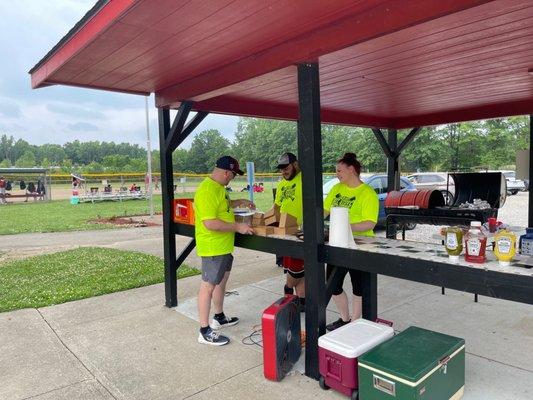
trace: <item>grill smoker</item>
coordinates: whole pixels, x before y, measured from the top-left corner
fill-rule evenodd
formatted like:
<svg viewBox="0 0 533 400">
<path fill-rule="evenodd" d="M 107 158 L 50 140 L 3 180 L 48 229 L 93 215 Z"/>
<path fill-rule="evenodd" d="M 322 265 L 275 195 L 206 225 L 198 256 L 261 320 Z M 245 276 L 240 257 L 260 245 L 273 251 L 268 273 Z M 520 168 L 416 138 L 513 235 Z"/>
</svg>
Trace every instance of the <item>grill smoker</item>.
<svg viewBox="0 0 533 400">
<path fill-rule="evenodd" d="M 411 222 L 422 224 L 441 225 L 469 225 L 471 221 L 479 221 L 485 223 L 489 217 L 497 217 L 498 209 L 504 205 L 506 197 L 506 181 L 502 173 L 497 172 L 489 173 L 450 173 L 449 176 L 455 181 L 455 193 L 452 205 L 441 205 L 443 201 L 429 202 L 428 208 L 385 208 L 386 214 L 387 236 L 395 237 L 389 228 L 394 224 L 403 224 Z M 474 199 L 484 200 L 490 204 L 491 208 L 485 209 L 471 209 L 458 207 L 465 202 L 473 203 Z"/>
</svg>

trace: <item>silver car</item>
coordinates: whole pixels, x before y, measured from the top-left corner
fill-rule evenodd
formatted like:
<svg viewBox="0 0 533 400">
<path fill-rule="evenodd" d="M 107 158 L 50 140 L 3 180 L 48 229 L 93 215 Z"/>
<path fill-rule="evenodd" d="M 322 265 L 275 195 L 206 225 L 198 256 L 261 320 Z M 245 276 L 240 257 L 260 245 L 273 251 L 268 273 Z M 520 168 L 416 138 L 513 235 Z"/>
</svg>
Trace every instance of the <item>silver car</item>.
<svg viewBox="0 0 533 400">
<path fill-rule="evenodd" d="M 421 172 L 413 174 L 407 176 L 407 179 L 412 182 L 415 187 L 419 190 L 439 190 L 443 195 L 445 200 L 445 204 L 450 205 L 453 201 L 455 190 L 454 180 L 447 175 L 447 173 L 431 172 Z"/>
<path fill-rule="evenodd" d="M 523 191 L 527 189 L 526 188 L 524 181 L 519 179 L 516 179 L 516 175 L 515 171 L 501 171 L 504 176 L 505 176 L 507 187 L 507 193 L 511 195 L 516 195 L 519 191 Z"/>
</svg>

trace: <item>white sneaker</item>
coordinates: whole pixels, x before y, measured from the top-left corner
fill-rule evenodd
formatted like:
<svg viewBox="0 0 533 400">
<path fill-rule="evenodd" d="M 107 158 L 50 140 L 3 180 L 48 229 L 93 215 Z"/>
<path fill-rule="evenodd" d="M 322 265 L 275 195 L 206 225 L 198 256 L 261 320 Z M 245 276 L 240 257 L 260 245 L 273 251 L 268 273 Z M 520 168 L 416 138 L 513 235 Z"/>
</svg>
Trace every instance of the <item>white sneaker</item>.
<svg viewBox="0 0 533 400">
<path fill-rule="evenodd" d="M 198 340 L 199 343 L 211 345 L 218 346 L 226 345 L 230 340 L 229 338 L 223 335 L 221 335 L 217 332 L 210 328 L 209 328 L 207 332 L 203 335 L 200 331 L 199 333 Z"/>
</svg>

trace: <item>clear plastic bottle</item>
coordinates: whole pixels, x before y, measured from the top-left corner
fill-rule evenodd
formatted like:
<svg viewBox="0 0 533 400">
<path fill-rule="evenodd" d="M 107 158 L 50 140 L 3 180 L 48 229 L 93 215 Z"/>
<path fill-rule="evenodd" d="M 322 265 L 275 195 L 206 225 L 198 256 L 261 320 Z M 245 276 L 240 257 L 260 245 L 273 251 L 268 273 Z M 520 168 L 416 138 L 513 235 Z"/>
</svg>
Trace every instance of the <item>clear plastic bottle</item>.
<svg viewBox="0 0 533 400">
<path fill-rule="evenodd" d="M 470 228 L 465 237 L 466 250 L 465 255 L 465 259 L 467 262 L 480 263 L 484 263 L 486 260 L 486 254 L 485 256 L 487 238 L 481 230 L 481 222 L 477 221 L 472 221 Z"/>
<path fill-rule="evenodd" d="M 450 259 L 450 260 L 457 261 L 463 249 L 463 232 L 461 228 L 462 227 L 454 226 L 452 227 L 448 227 L 445 231 L 446 238 L 445 241 L 445 247 Z"/>
</svg>

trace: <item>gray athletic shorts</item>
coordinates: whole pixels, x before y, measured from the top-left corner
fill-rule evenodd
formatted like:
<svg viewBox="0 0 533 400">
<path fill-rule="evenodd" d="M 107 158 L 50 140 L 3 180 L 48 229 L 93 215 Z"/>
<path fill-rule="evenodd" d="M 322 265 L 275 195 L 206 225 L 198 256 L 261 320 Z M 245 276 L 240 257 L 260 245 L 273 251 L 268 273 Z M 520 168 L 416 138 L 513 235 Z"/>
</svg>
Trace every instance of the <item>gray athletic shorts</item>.
<svg viewBox="0 0 533 400">
<path fill-rule="evenodd" d="M 225 255 L 201 257 L 202 261 L 202 280 L 206 282 L 210 283 L 214 285 L 218 285 L 222 280 L 226 272 L 231 271 L 234 257 L 230 254 L 225 254 Z"/>
</svg>

